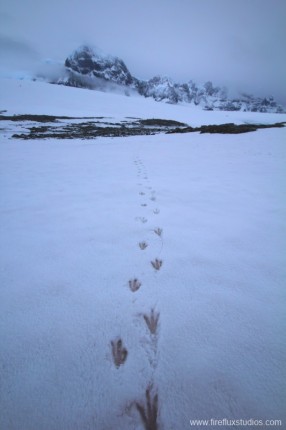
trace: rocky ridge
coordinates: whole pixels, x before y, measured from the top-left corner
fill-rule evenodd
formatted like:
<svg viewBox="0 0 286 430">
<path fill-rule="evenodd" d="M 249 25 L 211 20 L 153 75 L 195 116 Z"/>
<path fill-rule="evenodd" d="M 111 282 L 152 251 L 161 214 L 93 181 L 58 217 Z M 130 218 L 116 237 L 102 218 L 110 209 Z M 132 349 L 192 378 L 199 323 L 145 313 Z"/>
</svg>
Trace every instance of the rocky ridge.
<svg viewBox="0 0 286 430">
<path fill-rule="evenodd" d="M 54 83 L 77 87 L 102 90 L 111 91 L 115 88 L 119 88 L 128 96 L 133 90 L 145 97 L 152 97 L 157 101 L 163 101 L 169 103 L 190 103 L 200 107 L 206 110 L 243 111 L 281 113 L 286 112 L 284 108 L 275 101 L 273 97 L 256 97 L 250 94 L 243 93 L 236 98 L 230 98 L 226 87 L 214 86 L 210 80 L 202 85 L 197 84 L 191 80 L 186 83 L 177 83 L 173 81 L 168 77 L 156 76 L 148 80 L 142 80 L 138 79 L 132 75 L 123 61 L 118 57 L 107 55 L 97 49 L 86 46 L 82 46 L 76 50 L 66 59 L 65 64 L 66 72 L 65 76 L 53 82 Z"/>
</svg>

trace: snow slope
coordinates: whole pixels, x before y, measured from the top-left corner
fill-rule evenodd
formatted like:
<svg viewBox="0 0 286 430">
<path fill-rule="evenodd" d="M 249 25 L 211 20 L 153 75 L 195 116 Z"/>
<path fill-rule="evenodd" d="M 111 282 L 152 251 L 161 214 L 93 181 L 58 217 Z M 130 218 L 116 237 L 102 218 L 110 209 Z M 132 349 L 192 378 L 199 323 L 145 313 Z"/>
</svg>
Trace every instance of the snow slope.
<svg viewBox="0 0 286 430">
<path fill-rule="evenodd" d="M 0 79 L 0 110 L 7 110 L 7 114 L 43 114 L 77 116 L 95 116 L 114 117 L 121 120 L 126 117 L 155 118 L 171 119 L 185 122 L 192 126 L 198 126 L 206 124 L 220 124 L 229 122 L 242 123 L 248 122 L 259 123 L 274 123 L 286 120 L 286 114 L 277 114 L 245 112 L 204 111 L 200 108 L 189 104 L 183 105 L 175 105 L 157 102 L 148 98 L 137 96 L 128 97 L 122 95 L 61 86 L 38 82 L 33 82 L 26 80 L 19 81 L 11 79 Z"/>
<path fill-rule="evenodd" d="M 153 383 L 153 393 L 158 392 L 159 404 L 158 428 L 166 430 L 190 429 L 190 419 L 284 419 L 285 383 L 285 235 L 286 204 L 285 187 L 285 128 L 261 130 L 240 135 L 160 135 L 86 141 L 18 141 L 2 137 L 0 142 L 1 218 L 1 296 L 0 305 L 1 341 L 0 428 L 15 430 L 114 430 L 145 429 L 134 402 L 145 405 L 145 393 L 149 383 Z M 130 116 L 171 118 L 195 124 L 220 122 L 225 113 L 197 111 L 189 108 L 92 92 L 36 83 L 7 81 L 1 89 L 1 107 L 11 113 L 40 113 L 121 117 Z M 113 363 L 110 343 L 120 338 L 128 352 L 127 360 L 118 368 Z M 238 113 L 228 114 L 230 120 L 274 122 L 271 115 Z M 160 316 L 156 334 L 150 334 L 142 314 L 150 315 L 152 307 Z M 128 282 L 136 277 L 142 284 L 138 291 L 132 293 Z M 155 271 L 150 262 L 157 258 L 163 261 L 161 270 Z M 149 247 L 142 251 L 137 244 L 145 240 Z M 160 238 L 154 231 L 158 227 L 164 230 Z"/>
</svg>

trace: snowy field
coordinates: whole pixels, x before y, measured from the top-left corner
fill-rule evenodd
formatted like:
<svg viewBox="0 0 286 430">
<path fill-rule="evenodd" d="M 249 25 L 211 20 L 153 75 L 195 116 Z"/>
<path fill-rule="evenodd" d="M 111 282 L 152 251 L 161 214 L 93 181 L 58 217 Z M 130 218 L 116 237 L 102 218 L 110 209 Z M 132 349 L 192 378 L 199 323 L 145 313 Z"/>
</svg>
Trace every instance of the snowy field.
<svg viewBox="0 0 286 430">
<path fill-rule="evenodd" d="M 4 430 L 182 430 L 202 427 L 189 425 L 192 419 L 277 419 L 285 421 L 285 312 L 286 128 L 261 130 L 238 135 L 180 134 L 87 140 L 57 140 L 24 141 L 11 139 L 5 130 L 0 130 L 1 229 L 0 302 L 1 341 L 0 354 L 0 428 Z M 182 121 L 191 125 L 254 122 L 272 123 L 286 120 L 286 115 L 233 112 L 206 112 L 185 106 L 173 106 L 137 97 L 129 97 L 36 83 L 5 80 L 1 82 L 0 110 L 7 110 L 6 114 L 23 113 L 90 116 L 160 118 Z M 157 426 L 152 424 L 156 408 L 156 394 L 158 398 Z M 146 392 L 150 394 L 151 410 L 148 415 Z"/>
</svg>

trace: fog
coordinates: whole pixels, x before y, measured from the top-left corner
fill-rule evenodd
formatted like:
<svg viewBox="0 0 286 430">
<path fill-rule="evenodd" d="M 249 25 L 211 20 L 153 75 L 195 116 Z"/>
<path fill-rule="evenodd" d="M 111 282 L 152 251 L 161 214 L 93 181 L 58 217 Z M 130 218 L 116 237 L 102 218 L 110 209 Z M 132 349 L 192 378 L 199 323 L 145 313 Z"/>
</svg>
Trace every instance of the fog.
<svg viewBox="0 0 286 430">
<path fill-rule="evenodd" d="M 45 2 L 38 0 L 2 0 L 2 11 L 0 15 L 1 34 L 0 38 L 1 52 L 0 57 L 2 68 L 9 69 L 34 69 L 36 63 L 49 58 L 56 62 L 63 63 L 66 57 L 76 48 L 83 43 L 97 46 L 107 53 L 121 57 L 133 75 L 142 79 L 148 79 L 157 74 L 166 75 L 181 83 L 192 79 L 197 82 L 211 80 L 217 85 L 226 85 L 233 89 L 245 90 L 267 96 L 272 94 L 281 102 L 286 104 L 286 55 L 285 51 L 286 31 L 286 4 L 284 0 L 147 0 L 104 0 L 52 0 Z"/>
</svg>

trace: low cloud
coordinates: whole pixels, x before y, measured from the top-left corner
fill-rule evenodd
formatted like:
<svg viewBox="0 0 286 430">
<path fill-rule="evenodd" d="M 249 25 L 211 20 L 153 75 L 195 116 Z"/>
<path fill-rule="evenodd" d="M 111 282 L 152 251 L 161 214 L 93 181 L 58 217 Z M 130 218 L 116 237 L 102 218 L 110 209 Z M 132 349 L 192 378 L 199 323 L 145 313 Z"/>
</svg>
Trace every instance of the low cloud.
<svg viewBox="0 0 286 430">
<path fill-rule="evenodd" d="M 26 71 L 24 72 L 30 73 L 36 68 L 40 60 L 40 56 L 33 47 L 19 40 L 16 40 L 0 34 L 0 68 L 3 75 L 3 73 Z"/>
<path fill-rule="evenodd" d="M 215 85 L 225 85 L 263 95 L 273 95 L 286 105 L 286 56 L 285 51 L 286 29 L 286 15 L 285 0 L 276 0 L 272 2 L 268 0 L 215 0 L 146 0 L 142 3 L 131 0 L 107 0 L 103 2 L 96 0 L 86 0 L 82 3 L 78 0 L 51 0 L 45 3 L 34 0 L 2 0 L 3 15 L 1 24 L 2 32 L 6 36 L 1 38 L 0 42 L 3 47 L 0 61 L 5 56 L 4 63 L 16 67 L 32 67 L 36 60 L 50 58 L 63 64 L 67 56 L 82 43 L 96 45 L 107 53 L 121 57 L 133 75 L 141 79 L 149 79 L 157 74 L 166 75 L 176 81 L 185 82 L 191 79 L 197 82 L 213 81 Z"/>
</svg>

